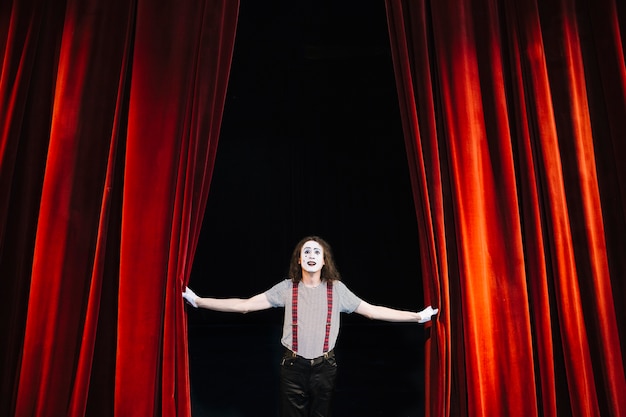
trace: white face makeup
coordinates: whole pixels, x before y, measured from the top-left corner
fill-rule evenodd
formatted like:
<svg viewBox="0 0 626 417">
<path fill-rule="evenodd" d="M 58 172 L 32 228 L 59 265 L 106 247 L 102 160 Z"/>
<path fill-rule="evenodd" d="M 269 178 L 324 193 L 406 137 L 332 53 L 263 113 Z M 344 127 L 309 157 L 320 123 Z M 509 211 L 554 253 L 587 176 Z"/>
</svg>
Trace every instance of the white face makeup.
<svg viewBox="0 0 626 417">
<path fill-rule="evenodd" d="M 321 270 L 324 264 L 324 256 L 323 249 L 319 243 L 315 241 L 307 241 L 303 246 L 301 250 L 300 259 L 300 263 L 303 270 L 312 273 L 317 272 Z"/>
</svg>

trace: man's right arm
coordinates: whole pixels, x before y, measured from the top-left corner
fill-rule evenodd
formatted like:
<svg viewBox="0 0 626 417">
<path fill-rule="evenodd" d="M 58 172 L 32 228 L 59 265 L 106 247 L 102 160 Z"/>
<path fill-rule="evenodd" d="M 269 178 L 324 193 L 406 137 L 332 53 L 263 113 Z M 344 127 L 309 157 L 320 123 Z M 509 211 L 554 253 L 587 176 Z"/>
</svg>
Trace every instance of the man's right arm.
<svg viewBox="0 0 626 417">
<path fill-rule="evenodd" d="M 238 298 L 226 298 L 222 299 L 218 298 L 210 298 L 198 297 L 194 292 L 187 288 L 183 296 L 190 304 L 196 307 L 208 309 L 216 311 L 245 313 L 267 309 L 272 307 L 265 293 L 262 293 L 246 299 Z"/>
</svg>

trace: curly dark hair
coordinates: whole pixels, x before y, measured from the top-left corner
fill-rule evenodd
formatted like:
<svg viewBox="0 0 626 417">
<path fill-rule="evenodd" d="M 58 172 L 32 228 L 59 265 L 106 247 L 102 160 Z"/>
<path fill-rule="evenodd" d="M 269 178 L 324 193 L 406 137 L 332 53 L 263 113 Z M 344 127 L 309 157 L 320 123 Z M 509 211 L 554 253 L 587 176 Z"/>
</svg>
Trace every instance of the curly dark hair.
<svg viewBox="0 0 626 417">
<path fill-rule="evenodd" d="M 325 240 L 317 236 L 309 236 L 300 240 L 294 249 L 291 258 L 289 270 L 289 278 L 294 282 L 300 282 L 302 279 L 302 269 L 299 262 L 300 258 L 301 250 L 304 244 L 309 241 L 314 241 L 320 244 L 323 249 L 324 257 L 324 265 L 321 271 L 321 281 L 338 281 L 342 279 L 335 263 L 331 247 Z"/>
</svg>

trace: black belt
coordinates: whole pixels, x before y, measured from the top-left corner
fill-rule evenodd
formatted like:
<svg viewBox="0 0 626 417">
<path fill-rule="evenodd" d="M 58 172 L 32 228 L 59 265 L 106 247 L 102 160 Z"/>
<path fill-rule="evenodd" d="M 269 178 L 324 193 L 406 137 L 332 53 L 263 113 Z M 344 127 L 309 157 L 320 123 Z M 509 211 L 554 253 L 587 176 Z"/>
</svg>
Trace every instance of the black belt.
<svg viewBox="0 0 626 417">
<path fill-rule="evenodd" d="M 325 352 L 323 355 L 313 359 L 308 359 L 298 355 L 294 352 L 289 349 L 285 348 L 284 357 L 286 359 L 296 359 L 301 362 L 305 362 L 311 366 L 317 365 L 330 358 L 334 358 L 335 354 L 334 355 L 334 350 L 330 350 L 329 352 Z"/>
</svg>

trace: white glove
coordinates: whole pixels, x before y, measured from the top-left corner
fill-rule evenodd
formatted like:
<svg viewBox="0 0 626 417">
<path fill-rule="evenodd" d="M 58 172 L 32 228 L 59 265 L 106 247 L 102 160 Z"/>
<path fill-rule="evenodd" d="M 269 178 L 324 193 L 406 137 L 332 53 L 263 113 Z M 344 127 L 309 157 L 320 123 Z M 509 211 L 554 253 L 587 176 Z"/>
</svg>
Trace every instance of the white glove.
<svg viewBox="0 0 626 417">
<path fill-rule="evenodd" d="M 183 298 L 191 305 L 196 308 L 198 307 L 197 303 L 196 302 L 197 298 L 199 298 L 192 290 L 187 287 L 186 287 L 184 292 L 182 294 Z"/>
<path fill-rule="evenodd" d="M 421 317 L 418 323 L 425 323 L 431 320 L 432 316 L 436 315 L 438 311 L 438 309 L 434 309 L 430 306 L 419 312 L 420 317 Z"/>
</svg>

